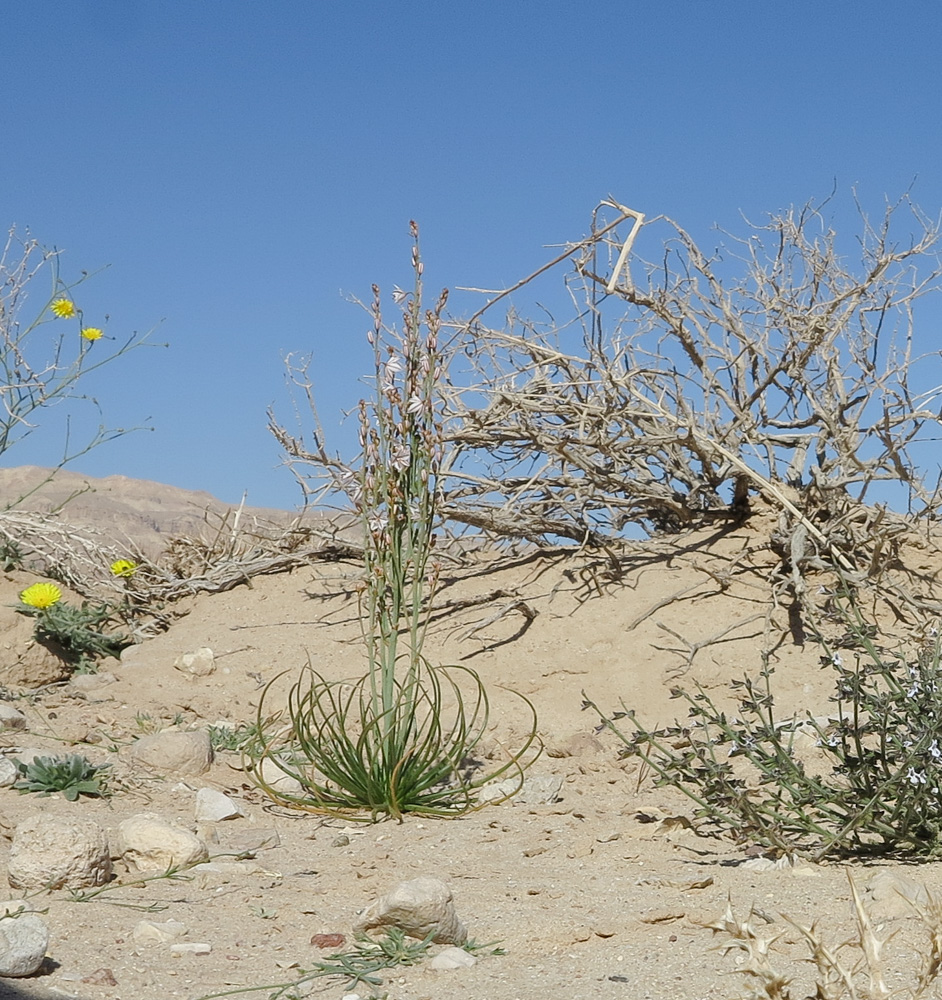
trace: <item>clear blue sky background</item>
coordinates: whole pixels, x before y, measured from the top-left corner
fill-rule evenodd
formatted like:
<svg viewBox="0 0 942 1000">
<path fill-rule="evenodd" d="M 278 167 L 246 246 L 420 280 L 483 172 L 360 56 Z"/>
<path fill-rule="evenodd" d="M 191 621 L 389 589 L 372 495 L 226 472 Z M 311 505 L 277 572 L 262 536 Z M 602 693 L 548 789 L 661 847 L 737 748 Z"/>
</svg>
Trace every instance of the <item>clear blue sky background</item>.
<svg viewBox="0 0 942 1000">
<path fill-rule="evenodd" d="M 265 425 L 268 405 L 291 419 L 281 357 L 289 351 L 313 352 L 322 419 L 342 448 L 354 437 L 339 417 L 361 394 L 356 380 L 368 367 L 364 317 L 345 297 L 410 282 L 408 219 L 420 221 L 429 286 L 502 287 L 550 257 L 544 246 L 582 237 L 594 205 L 608 194 L 650 215 L 669 214 L 709 246 L 712 224 L 740 227 L 740 212 L 752 217 L 839 190 L 834 222 L 853 226 L 850 189 L 875 213 L 914 182 L 913 199 L 935 217 L 942 206 L 942 6 L 935 2 L 701 0 L 646 2 L 516 0 L 320 2 L 316 0 L 7 0 L 0 29 L 0 226 L 15 224 L 64 250 L 63 276 L 111 265 L 75 294 L 90 324 L 107 311 L 112 336 L 161 323 L 154 338 L 171 346 L 128 356 L 91 384 L 112 426 L 151 422 L 155 430 L 125 437 L 85 457 L 76 468 L 93 475 L 124 474 L 212 492 L 224 500 L 290 508 L 301 498 Z M 33 436 L 2 457 L 6 464 L 54 464 L 62 447 L 49 433 Z"/>
</svg>

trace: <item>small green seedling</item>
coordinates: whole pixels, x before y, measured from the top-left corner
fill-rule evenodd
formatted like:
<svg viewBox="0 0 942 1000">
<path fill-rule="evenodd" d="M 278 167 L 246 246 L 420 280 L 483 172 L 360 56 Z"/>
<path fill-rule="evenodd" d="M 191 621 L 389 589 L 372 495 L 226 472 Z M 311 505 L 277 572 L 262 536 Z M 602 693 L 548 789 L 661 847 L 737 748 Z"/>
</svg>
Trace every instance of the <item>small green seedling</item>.
<svg viewBox="0 0 942 1000">
<path fill-rule="evenodd" d="M 45 795 L 60 791 L 68 801 L 76 801 L 81 794 L 89 796 L 102 796 L 106 794 L 102 773 L 111 765 L 93 765 L 84 756 L 73 754 L 63 757 L 38 757 L 27 763 L 17 762 L 16 766 L 20 776 L 13 786 L 22 793 L 35 792 Z"/>
</svg>

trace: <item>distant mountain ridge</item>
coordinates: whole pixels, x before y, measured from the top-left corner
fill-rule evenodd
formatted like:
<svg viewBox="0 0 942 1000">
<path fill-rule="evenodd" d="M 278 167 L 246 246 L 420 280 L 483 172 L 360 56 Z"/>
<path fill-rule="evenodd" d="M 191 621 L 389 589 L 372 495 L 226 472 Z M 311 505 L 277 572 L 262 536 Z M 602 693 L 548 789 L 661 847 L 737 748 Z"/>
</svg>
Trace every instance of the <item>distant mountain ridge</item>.
<svg viewBox="0 0 942 1000">
<path fill-rule="evenodd" d="M 18 510 L 50 512 L 61 508 L 59 516 L 63 522 L 99 531 L 117 544 L 130 539 L 149 555 L 157 555 L 174 535 L 202 536 L 212 532 L 226 515 L 238 509 L 237 505 L 226 504 L 205 491 L 192 491 L 155 482 L 116 475 L 100 478 L 69 470 L 60 470 L 45 484 L 52 470 L 34 466 L 0 468 L 0 510 L 15 505 Z M 294 512 L 245 506 L 241 517 L 269 523 L 287 523 L 299 516 Z"/>
</svg>

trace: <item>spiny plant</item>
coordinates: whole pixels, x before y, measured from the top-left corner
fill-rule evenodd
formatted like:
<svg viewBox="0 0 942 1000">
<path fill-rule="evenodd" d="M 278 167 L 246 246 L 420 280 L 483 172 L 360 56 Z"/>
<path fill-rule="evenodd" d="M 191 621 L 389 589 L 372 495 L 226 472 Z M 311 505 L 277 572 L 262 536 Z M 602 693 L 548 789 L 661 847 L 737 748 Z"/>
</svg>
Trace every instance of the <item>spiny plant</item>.
<svg viewBox="0 0 942 1000">
<path fill-rule="evenodd" d="M 814 997 L 826 1000 L 884 1000 L 893 994 L 903 1000 L 918 1000 L 928 995 L 942 971 L 942 904 L 930 897 L 926 905 L 910 903 L 915 915 L 928 933 L 928 943 L 920 952 L 919 966 L 910 973 L 911 980 L 893 989 L 887 985 L 887 959 L 883 948 L 894 934 L 880 936 L 881 926 L 876 927 L 848 871 L 856 924 L 855 932 L 849 939 L 835 945 L 827 941 L 817 922 L 806 925 L 785 914 L 781 917 L 797 934 L 808 955 L 800 962 L 804 970 L 812 969 Z M 794 1000 L 809 996 L 803 970 L 787 971 L 781 967 L 788 960 L 774 949 L 784 932 L 766 936 L 759 933 L 752 919 L 753 911 L 744 919 L 738 918 L 729 903 L 724 918 L 705 926 L 724 938 L 719 947 L 726 953 L 739 952 L 741 965 L 738 971 L 750 980 L 751 987 L 741 1000 Z M 792 986 L 801 990 L 797 993 L 792 993 Z"/>
<path fill-rule="evenodd" d="M 395 293 L 404 310 L 401 336 L 384 327 L 378 287 L 373 286 L 371 345 L 374 351 L 375 396 L 359 405 L 361 461 L 356 472 L 324 458 L 323 465 L 335 473 L 335 486 L 347 495 L 359 517 L 363 528 L 365 576 L 360 598 L 368 672 L 351 684 L 329 681 L 309 665 L 289 692 L 286 716 L 265 717 L 271 683 L 263 693 L 258 712 L 259 742 L 254 754 L 256 766 L 267 760 L 302 786 L 300 795 L 279 791 L 257 766 L 257 781 L 271 797 L 285 805 L 321 812 L 401 818 L 404 813 L 454 816 L 477 806 L 477 791 L 485 782 L 509 771 L 520 777 L 535 757 L 536 721 L 532 705 L 520 695 L 532 717 L 523 745 L 490 773 L 478 773 L 471 763 L 489 722 L 489 699 L 480 677 L 470 668 L 433 666 L 423 654 L 431 602 L 440 574 L 433 552 L 443 440 L 438 386 L 444 375 L 437 339 L 447 295 L 444 291 L 432 310 L 422 311 L 422 275 L 417 226 L 412 222 L 414 291 Z"/>
<path fill-rule="evenodd" d="M 133 641 L 125 634 L 102 632 L 100 627 L 114 618 L 115 609 L 107 604 L 84 601 L 79 608 L 61 601 L 61 590 L 49 582 L 40 582 L 24 589 L 20 594 L 20 605 L 15 608 L 19 613 L 36 618 L 35 634 L 38 641 L 55 643 L 80 672 L 95 672 L 97 659 L 106 656 L 119 657 L 122 650 Z"/>
<path fill-rule="evenodd" d="M 102 797 L 108 792 L 104 783 L 104 773 L 111 765 L 94 765 L 83 756 L 73 754 L 62 757 L 37 757 L 28 763 L 16 762 L 16 767 L 20 776 L 13 786 L 22 793 L 37 792 L 46 795 L 60 791 L 68 801 L 76 801 L 80 795 Z"/>
<path fill-rule="evenodd" d="M 911 653 L 890 651 L 879 644 L 875 627 L 865 620 L 856 604 L 848 597 L 833 606 L 840 635 L 830 642 L 818 633 L 822 665 L 835 675 L 828 715 L 778 717 L 771 681 L 775 670 L 766 657 L 758 678 L 747 677 L 732 684 L 739 703 L 735 716 L 720 708 L 703 689 L 672 691 L 689 708 L 687 721 L 652 731 L 629 708 L 605 716 L 588 698 L 583 705 L 600 713 L 601 725 L 624 742 L 623 755 L 638 755 L 656 774 L 656 784 L 674 786 L 696 803 L 698 817 L 739 840 L 812 857 L 882 855 L 942 857 L 942 641 L 936 629 Z M 624 733 L 619 720 L 628 720 L 634 732 Z"/>
</svg>

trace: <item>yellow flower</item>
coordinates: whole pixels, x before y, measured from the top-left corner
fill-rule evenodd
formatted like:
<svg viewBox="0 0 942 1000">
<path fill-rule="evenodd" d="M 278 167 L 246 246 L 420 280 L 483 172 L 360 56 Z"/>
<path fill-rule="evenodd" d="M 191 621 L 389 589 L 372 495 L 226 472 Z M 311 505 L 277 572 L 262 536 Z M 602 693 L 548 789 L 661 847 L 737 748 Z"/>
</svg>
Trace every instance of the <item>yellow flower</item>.
<svg viewBox="0 0 942 1000">
<path fill-rule="evenodd" d="M 60 298 L 53 301 L 50 308 L 57 318 L 73 318 L 76 314 L 76 309 L 73 302 L 66 298 Z"/>
<path fill-rule="evenodd" d="M 22 603 L 38 609 L 45 609 L 57 603 L 61 598 L 61 590 L 52 583 L 35 583 L 22 591 L 19 596 Z"/>
<path fill-rule="evenodd" d="M 119 559 L 112 563 L 110 568 L 113 575 L 120 577 L 129 578 L 133 576 L 137 568 L 137 564 L 130 560 L 124 559 Z"/>
<path fill-rule="evenodd" d="M 99 339 L 103 336 L 103 332 L 100 328 L 92 327 L 86 327 L 82 329 L 81 334 L 84 339 L 88 341 L 94 341 Z"/>
</svg>

